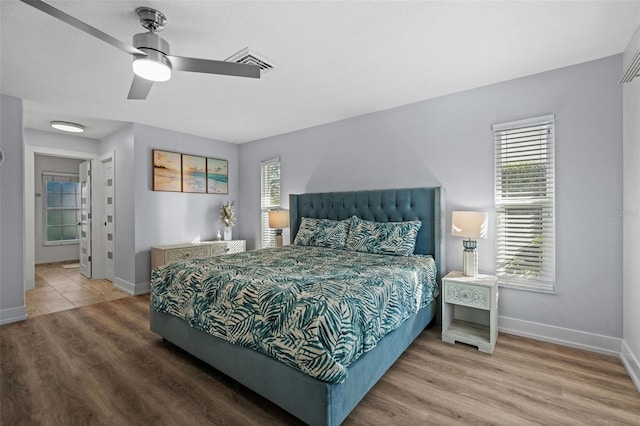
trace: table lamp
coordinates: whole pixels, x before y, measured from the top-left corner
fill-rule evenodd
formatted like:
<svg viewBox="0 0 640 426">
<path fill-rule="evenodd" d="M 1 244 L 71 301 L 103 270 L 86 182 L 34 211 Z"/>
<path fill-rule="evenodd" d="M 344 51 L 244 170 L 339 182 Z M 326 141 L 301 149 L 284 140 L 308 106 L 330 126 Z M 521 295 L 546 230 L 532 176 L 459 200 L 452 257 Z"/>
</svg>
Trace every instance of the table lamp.
<svg viewBox="0 0 640 426">
<path fill-rule="evenodd" d="M 272 210 L 268 212 L 269 220 L 269 227 L 275 229 L 275 239 L 276 247 L 283 247 L 282 228 L 289 227 L 289 212 L 285 210 Z"/>
<path fill-rule="evenodd" d="M 488 213 L 484 212 L 464 211 L 452 211 L 452 227 L 451 236 L 468 238 L 463 241 L 464 252 L 463 253 L 463 274 L 466 276 L 472 276 L 474 277 L 478 275 L 478 257 L 476 249 L 477 245 L 476 239 L 482 238 L 487 239 L 488 217 Z"/>
</svg>

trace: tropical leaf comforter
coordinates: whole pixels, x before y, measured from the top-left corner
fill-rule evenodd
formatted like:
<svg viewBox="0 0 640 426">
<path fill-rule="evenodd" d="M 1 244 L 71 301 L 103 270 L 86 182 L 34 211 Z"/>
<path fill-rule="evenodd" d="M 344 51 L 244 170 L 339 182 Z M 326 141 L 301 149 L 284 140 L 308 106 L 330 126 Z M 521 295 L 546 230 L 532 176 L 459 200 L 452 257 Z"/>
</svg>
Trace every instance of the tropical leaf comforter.
<svg viewBox="0 0 640 426">
<path fill-rule="evenodd" d="M 429 256 L 388 256 L 317 247 L 286 246 L 278 249 L 268 249 L 170 264 L 153 271 L 151 283 L 151 305 L 154 310 L 179 317 L 191 326 L 233 343 L 254 349 L 321 380 L 337 383 L 343 382 L 347 375 L 347 367 L 361 355 L 373 348 L 384 335 L 400 326 L 406 319 L 431 302 L 437 295 L 435 261 Z"/>
</svg>

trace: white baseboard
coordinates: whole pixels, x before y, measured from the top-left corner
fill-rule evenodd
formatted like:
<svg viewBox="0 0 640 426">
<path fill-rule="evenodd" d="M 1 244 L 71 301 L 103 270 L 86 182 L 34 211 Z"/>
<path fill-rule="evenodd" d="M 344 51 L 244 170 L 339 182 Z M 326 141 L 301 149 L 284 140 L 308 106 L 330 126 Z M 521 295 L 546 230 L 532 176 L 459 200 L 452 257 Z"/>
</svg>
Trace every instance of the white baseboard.
<svg viewBox="0 0 640 426">
<path fill-rule="evenodd" d="M 620 356 L 621 350 L 621 339 L 565 328 L 538 323 L 507 317 L 499 316 L 499 331 L 507 333 L 563 345 L 614 356 Z"/>
<path fill-rule="evenodd" d="M 628 373 L 636 387 L 636 388 L 640 394 L 640 363 L 627 344 L 623 339 L 622 341 L 622 348 L 620 358 Z"/>
<path fill-rule="evenodd" d="M 116 277 L 113 282 L 113 285 L 131 295 L 137 296 L 138 295 L 146 294 L 150 292 L 150 282 L 140 283 L 134 284 L 124 280 Z"/>
<path fill-rule="evenodd" d="M 146 294 L 150 293 L 150 285 L 149 281 L 144 283 L 136 283 L 135 286 L 134 292 L 133 294 L 137 296 L 138 295 Z"/>
<path fill-rule="evenodd" d="M 26 306 L 4 309 L 0 310 L 0 325 L 21 321 L 26 320 L 27 318 Z"/>
</svg>

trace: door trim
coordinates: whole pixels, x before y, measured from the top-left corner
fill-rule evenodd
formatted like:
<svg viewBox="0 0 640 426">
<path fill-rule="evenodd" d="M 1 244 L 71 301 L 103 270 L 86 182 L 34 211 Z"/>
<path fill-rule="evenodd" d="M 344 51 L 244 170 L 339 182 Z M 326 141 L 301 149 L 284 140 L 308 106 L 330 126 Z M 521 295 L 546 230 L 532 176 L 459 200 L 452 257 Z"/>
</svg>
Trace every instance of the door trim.
<svg viewBox="0 0 640 426">
<path fill-rule="evenodd" d="M 107 225 L 103 229 L 102 236 L 104 240 L 102 247 L 105 250 L 102 256 L 105 266 L 105 279 L 112 282 L 115 280 L 116 248 L 115 233 L 117 224 L 115 215 L 116 189 L 116 175 L 115 153 L 100 159 L 100 164 L 103 170 L 103 180 L 105 191 L 102 202 L 106 223 L 109 223 L 109 213 L 111 213 L 111 224 L 110 229 L 112 237 L 108 242 L 109 230 Z M 111 171 L 110 175 L 112 180 L 110 191 L 106 172 L 109 162 Z M 109 192 L 112 198 L 111 207 L 109 207 Z M 107 268 L 107 264 L 111 266 L 111 269 Z M 113 256 L 109 259 L 109 253 Z"/>
<path fill-rule="evenodd" d="M 24 261 L 24 291 L 35 288 L 35 179 L 35 156 L 36 154 L 69 158 L 92 160 L 98 156 L 97 154 L 30 145 L 25 145 L 24 150 L 24 243 L 23 253 Z"/>
<path fill-rule="evenodd" d="M 93 201 L 92 197 L 94 183 L 92 177 L 93 161 L 84 161 L 79 166 L 80 199 L 81 198 L 80 206 L 79 229 L 79 255 L 80 273 L 87 278 L 93 278 L 92 271 L 92 230 L 93 226 L 92 207 Z"/>
<path fill-rule="evenodd" d="M 92 212 L 94 220 L 94 225 L 99 224 L 92 227 L 92 277 L 102 279 L 106 278 L 105 264 L 104 260 L 106 256 L 103 228 L 101 224 L 105 215 L 104 203 L 106 190 L 102 184 L 104 180 L 104 166 L 106 162 L 111 161 L 114 168 L 114 199 L 117 182 L 115 182 L 115 153 L 113 151 L 95 158 L 92 165 L 92 179 L 93 183 L 92 202 Z M 114 258 L 115 256 L 115 246 L 114 248 Z"/>
</svg>

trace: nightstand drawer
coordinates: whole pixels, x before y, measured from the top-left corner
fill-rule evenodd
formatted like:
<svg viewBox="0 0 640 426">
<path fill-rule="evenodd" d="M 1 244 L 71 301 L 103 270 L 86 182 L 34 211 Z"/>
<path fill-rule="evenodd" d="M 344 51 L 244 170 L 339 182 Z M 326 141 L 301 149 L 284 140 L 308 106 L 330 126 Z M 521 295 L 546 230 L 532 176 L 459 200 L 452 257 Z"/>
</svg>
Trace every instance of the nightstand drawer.
<svg viewBox="0 0 640 426">
<path fill-rule="evenodd" d="M 193 246 L 193 247 L 165 250 L 165 263 L 170 263 L 180 261 L 188 260 L 194 258 L 199 258 L 208 257 L 210 254 L 210 247 L 206 246 Z"/>
<path fill-rule="evenodd" d="M 459 305 L 472 307 L 481 309 L 490 310 L 491 308 L 491 288 L 463 284 L 454 281 L 446 280 L 444 282 L 444 302 Z"/>
</svg>

